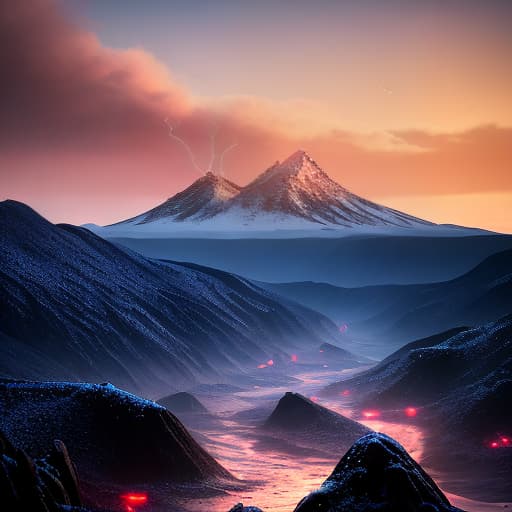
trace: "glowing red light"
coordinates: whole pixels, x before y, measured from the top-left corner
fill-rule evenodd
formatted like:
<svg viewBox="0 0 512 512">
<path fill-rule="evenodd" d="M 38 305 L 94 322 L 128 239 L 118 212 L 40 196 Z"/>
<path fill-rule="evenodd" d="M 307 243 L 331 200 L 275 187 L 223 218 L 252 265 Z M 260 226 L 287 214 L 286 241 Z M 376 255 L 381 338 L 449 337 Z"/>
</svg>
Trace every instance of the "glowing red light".
<svg viewBox="0 0 512 512">
<path fill-rule="evenodd" d="M 148 497 L 146 493 L 131 493 L 129 494 L 121 495 L 121 498 L 125 504 L 128 511 L 133 511 L 133 507 L 141 506 L 146 504 L 148 500 Z"/>
<path fill-rule="evenodd" d="M 265 368 L 268 366 L 265 364 L 261 364 L 256 368 L 261 369 Z"/>
<path fill-rule="evenodd" d="M 269 360 L 268 360 L 266 364 L 269 366 L 273 366 L 274 365 L 274 361 L 271 359 Z"/>
<path fill-rule="evenodd" d="M 340 393 L 341 395 L 347 397 L 345 396 L 350 396 L 351 393 L 350 390 L 346 389 L 344 390 Z"/>
<path fill-rule="evenodd" d="M 320 349 L 319 352 L 322 353 L 325 351 L 322 349 Z"/>
<path fill-rule="evenodd" d="M 497 448 L 499 447 L 499 443 L 496 441 L 494 441 L 490 443 L 490 447 L 493 448 Z"/>
<path fill-rule="evenodd" d="M 408 407 L 404 409 L 404 412 L 407 417 L 415 417 L 417 414 L 417 409 L 414 407 Z"/>
<path fill-rule="evenodd" d="M 312 402 L 318 402 L 318 400 L 319 400 L 317 396 L 311 396 L 310 399 Z"/>
<path fill-rule="evenodd" d="M 510 439 L 507 437 L 501 437 L 501 442 L 504 446 L 508 446 L 510 443 Z"/>
<path fill-rule="evenodd" d="M 291 357 L 291 361 L 293 362 L 297 362 L 298 360 L 298 356 L 296 354 L 292 354 Z"/>
<path fill-rule="evenodd" d="M 363 417 L 367 419 L 371 419 L 375 418 L 380 417 L 380 411 L 376 410 L 366 410 L 362 412 Z"/>
</svg>

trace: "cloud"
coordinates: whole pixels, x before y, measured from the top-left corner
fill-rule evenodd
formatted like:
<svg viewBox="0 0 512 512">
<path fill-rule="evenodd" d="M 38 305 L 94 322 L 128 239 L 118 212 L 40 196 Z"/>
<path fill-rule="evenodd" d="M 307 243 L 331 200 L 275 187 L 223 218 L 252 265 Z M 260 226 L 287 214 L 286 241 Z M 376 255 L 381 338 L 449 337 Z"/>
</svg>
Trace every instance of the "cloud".
<svg viewBox="0 0 512 512">
<path fill-rule="evenodd" d="M 461 133 L 431 133 L 423 131 L 383 132 L 363 134 L 347 132 L 331 119 L 328 106 L 298 99 L 281 102 L 256 97 L 196 98 L 175 80 L 168 70 L 143 49 L 116 50 L 104 47 L 95 36 L 65 14 L 64 5 L 52 0 L 25 0 L 24 2 L 0 2 L 0 75 L 0 187 L 4 194 L 26 201 L 40 200 L 42 191 L 51 192 L 51 198 L 80 193 L 84 199 L 73 215 L 74 222 L 98 200 L 100 190 L 104 202 L 117 198 L 146 198 L 147 204 L 167 197 L 192 181 L 197 175 L 183 148 L 169 139 L 163 120 L 169 116 L 176 128 L 176 133 L 192 146 L 202 167 L 206 168 L 210 155 L 210 133 L 216 129 L 219 149 L 237 141 L 238 145 L 226 160 L 227 176 L 241 184 L 248 182 L 277 159 L 282 159 L 298 148 L 304 148 L 336 179 L 359 194 L 372 198 L 383 195 L 442 194 L 489 191 L 512 190 L 512 129 L 492 125 L 473 128 Z M 106 222 L 122 218 L 125 212 L 112 211 Z M 146 207 L 138 199 L 137 208 Z"/>
</svg>

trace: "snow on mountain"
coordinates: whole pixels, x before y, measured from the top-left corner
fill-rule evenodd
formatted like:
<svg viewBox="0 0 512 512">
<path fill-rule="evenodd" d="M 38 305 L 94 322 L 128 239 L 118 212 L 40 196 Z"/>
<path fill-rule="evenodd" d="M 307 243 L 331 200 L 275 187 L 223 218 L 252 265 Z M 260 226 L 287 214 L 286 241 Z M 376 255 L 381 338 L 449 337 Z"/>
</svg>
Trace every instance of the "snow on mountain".
<svg viewBox="0 0 512 512">
<path fill-rule="evenodd" d="M 356 225 L 384 225 L 403 226 L 424 225 L 429 223 L 400 212 L 378 205 L 353 194 L 331 179 L 305 151 L 297 151 L 282 163 L 277 163 L 259 176 L 230 201 L 228 208 L 238 207 L 246 212 L 244 216 L 247 221 L 255 217 L 261 212 L 272 213 L 283 218 L 287 216 L 296 217 L 321 226 L 335 225 L 350 227 Z"/>
<path fill-rule="evenodd" d="M 183 191 L 170 198 L 163 203 L 145 213 L 120 224 L 129 223 L 142 225 L 162 220 L 178 222 L 189 221 L 200 221 L 214 216 L 222 211 L 227 201 L 239 193 L 240 187 L 226 179 L 209 172 Z"/>
<path fill-rule="evenodd" d="M 441 229 L 435 224 L 369 201 L 352 193 L 331 179 L 307 153 L 299 150 L 281 163 L 277 162 L 245 187 L 240 187 L 222 177 L 209 173 L 194 182 L 191 186 L 149 211 L 127 220 L 105 227 L 87 225 L 88 228 L 103 236 L 156 236 L 168 233 L 229 232 L 267 232 L 306 231 L 310 234 L 335 230 L 338 234 L 351 228 L 350 232 L 356 231 L 401 230 L 405 228 L 431 232 L 432 228 Z M 458 227 L 450 227 L 449 231 L 456 231 Z"/>
</svg>

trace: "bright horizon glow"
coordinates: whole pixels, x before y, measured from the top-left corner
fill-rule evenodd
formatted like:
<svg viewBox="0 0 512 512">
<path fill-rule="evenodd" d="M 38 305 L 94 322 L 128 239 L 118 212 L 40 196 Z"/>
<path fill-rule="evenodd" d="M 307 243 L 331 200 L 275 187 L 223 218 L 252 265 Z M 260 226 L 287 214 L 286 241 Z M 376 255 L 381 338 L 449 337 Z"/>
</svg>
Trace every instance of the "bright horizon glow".
<svg viewBox="0 0 512 512">
<path fill-rule="evenodd" d="M 252 2 L 177 0 L 142 3 L 135 0 L 69 0 L 31 0 L 0 6 L 0 25 L 6 44 L 0 123 L 0 199 L 11 198 L 27 203 L 54 222 L 109 224 L 143 212 L 188 186 L 197 176 L 181 146 L 169 139 L 163 120 L 170 117 L 203 166 L 208 162 L 211 126 L 218 127 L 220 148 L 239 143 L 225 158 L 226 177 L 243 186 L 274 162 L 303 147 L 332 178 L 356 194 L 428 220 L 482 228 L 507 233 L 512 233 L 512 70 L 510 63 L 512 3 L 501 0 L 455 0 L 447 4 L 376 0 Z"/>
</svg>

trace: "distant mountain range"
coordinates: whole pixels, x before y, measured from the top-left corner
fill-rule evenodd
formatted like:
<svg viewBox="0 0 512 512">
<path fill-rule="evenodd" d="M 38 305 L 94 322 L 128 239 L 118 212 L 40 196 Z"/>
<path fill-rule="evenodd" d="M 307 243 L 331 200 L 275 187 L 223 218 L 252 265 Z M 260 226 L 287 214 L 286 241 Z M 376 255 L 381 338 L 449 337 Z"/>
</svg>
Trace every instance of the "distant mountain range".
<svg viewBox="0 0 512 512">
<path fill-rule="evenodd" d="M 102 381 L 111 381 L 130 390 L 158 396 L 201 382 L 222 382 L 234 375 L 272 359 L 277 363 L 290 360 L 290 354 L 330 341 L 335 343 L 341 339 L 335 325 L 325 317 L 259 288 L 245 280 L 226 273 L 147 259 L 110 243 L 85 229 L 67 225 L 53 225 L 24 204 L 5 200 L 0 205 L 0 377 Z"/>
<path fill-rule="evenodd" d="M 332 231 L 374 231 L 407 229 L 428 232 L 432 230 L 454 232 L 461 229 L 453 226 L 440 226 L 367 200 L 350 192 L 330 178 L 305 151 L 297 151 L 281 163 L 277 162 L 245 187 L 240 187 L 220 176 L 209 173 L 200 178 L 187 188 L 154 208 L 133 218 L 104 227 L 85 225 L 90 229 L 105 237 L 120 236 L 151 237 L 185 233 L 232 232 L 242 235 L 246 232 L 322 232 L 327 235 Z"/>
<path fill-rule="evenodd" d="M 470 271 L 452 280 L 437 283 L 402 285 L 387 285 L 350 288 L 337 287 L 326 283 L 304 282 L 276 284 L 257 283 L 262 287 L 323 313 L 337 323 L 348 323 L 347 334 L 355 337 L 377 339 L 388 351 L 390 346 L 396 348 L 406 341 L 434 334 L 458 325 L 478 325 L 501 317 L 512 312 L 512 250 L 505 250 L 488 257 Z"/>
</svg>

